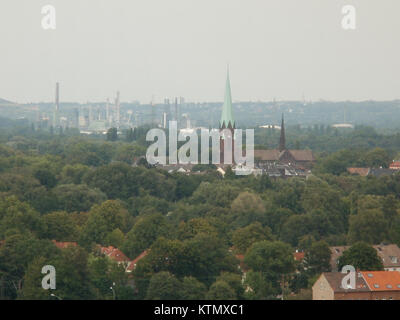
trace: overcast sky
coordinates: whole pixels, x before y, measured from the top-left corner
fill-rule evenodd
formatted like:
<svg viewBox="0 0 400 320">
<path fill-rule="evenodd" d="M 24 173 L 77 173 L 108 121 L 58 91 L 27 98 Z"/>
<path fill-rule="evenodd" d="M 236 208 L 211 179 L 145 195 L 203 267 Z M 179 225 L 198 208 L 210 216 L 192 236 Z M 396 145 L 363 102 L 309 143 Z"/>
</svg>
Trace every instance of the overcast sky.
<svg viewBox="0 0 400 320">
<path fill-rule="evenodd" d="M 45 0 L 0 0 L 0 98 L 21 102 L 53 101 L 55 81 L 61 82 L 61 101 L 103 101 L 120 89 L 122 101 L 140 100 L 143 104 L 150 102 L 153 94 L 157 103 L 166 97 L 183 96 L 189 101 L 223 101 L 226 65 L 230 65 L 232 93 L 234 101 L 244 100 L 301 99 L 304 92 L 306 99 L 347 100 L 382 100 L 400 98 L 400 0 Z M 57 11 L 57 30 L 43 30 L 41 24 L 41 7 L 47 4 L 53 4 Z M 342 30 L 342 5 L 353 4 L 357 11 L 357 30 Z"/>
</svg>

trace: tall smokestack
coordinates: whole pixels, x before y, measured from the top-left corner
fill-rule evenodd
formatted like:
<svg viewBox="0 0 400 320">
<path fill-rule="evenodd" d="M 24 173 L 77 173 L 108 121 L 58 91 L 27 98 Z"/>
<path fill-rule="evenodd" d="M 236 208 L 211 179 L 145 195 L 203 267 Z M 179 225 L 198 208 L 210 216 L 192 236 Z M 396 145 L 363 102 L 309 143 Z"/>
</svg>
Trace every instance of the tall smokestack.
<svg viewBox="0 0 400 320">
<path fill-rule="evenodd" d="M 118 128 L 120 125 L 120 93 L 121 92 L 117 91 L 117 96 L 115 101 L 116 111 L 116 121 Z"/>
<path fill-rule="evenodd" d="M 176 118 L 173 120 L 178 121 L 178 99 L 176 96 L 175 101 L 175 114 L 174 118 Z"/>
<path fill-rule="evenodd" d="M 109 104 L 109 100 L 107 97 L 106 108 L 106 120 L 107 124 L 110 124 L 111 123 L 110 119 Z"/>
<path fill-rule="evenodd" d="M 57 113 L 59 110 L 59 84 L 57 81 L 56 86 L 56 94 L 55 98 L 56 108 Z"/>
</svg>

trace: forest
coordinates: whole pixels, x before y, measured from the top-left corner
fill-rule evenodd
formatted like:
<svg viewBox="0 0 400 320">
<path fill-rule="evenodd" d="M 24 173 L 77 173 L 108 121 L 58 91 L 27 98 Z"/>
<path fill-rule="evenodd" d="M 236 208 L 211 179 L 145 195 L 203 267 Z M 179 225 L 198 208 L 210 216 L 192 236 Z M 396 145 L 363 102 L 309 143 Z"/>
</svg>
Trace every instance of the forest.
<svg viewBox="0 0 400 320">
<path fill-rule="evenodd" d="M 62 299 L 195 299 L 311 299 L 310 288 L 321 272 L 329 271 L 330 246 L 352 245 L 341 262 L 372 270 L 383 269 L 370 245 L 382 243 L 400 244 L 400 174 L 378 177 L 349 175 L 346 167 L 388 167 L 391 161 L 399 158 L 400 134 L 395 132 L 383 136 L 370 127 L 358 127 L 350 131 L 340 131 L 321 126 L 311 128 L 289 127 L 287 131 L 288 146 L 312 149 L 318 159 L 309 178 L 272 179 L 267 176 L 235 176 L 229 169 L 223 178 L 212 166 L 198 166 L 193 174 L 171 173 L 136 160 L 145 154 L 147 144 L 145 140 L 146 127 L 130 130 L 121 135 L 111 130 L 105 135 L 81 135 L 74 129 L 45 130 L 17 122 L 0 120 L 3 125 L 0 131 L 0 299 L 56 299 L 41 287 L 43 265 L 53 265 L 57 271 L 57 288 L 53 293 Z M 125 273 L 125 267 L 98 253 L 97 245 L 117 247 L 132 260 L 146 250 L 148 254 L 138 262 L 133 273 Z M 265 129 L 256 129 L 256 145 L 267 148 L 274 147 L 278 133 Z M 58 249 L 52 241 L 77 242 L 79 246 Z M 296 261 L 292 256 L 297 251 L 306 253 L 303 261 Z"/>
</svg>

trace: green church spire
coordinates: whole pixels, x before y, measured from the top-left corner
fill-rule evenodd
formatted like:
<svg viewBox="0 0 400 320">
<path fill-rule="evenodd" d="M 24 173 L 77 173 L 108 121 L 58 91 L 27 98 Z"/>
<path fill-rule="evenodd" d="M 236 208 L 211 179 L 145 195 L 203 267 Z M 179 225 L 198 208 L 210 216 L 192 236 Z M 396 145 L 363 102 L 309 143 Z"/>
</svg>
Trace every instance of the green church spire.
<svg viewBox="0 0 400 320">
<path fill-rule="evenodd" d="M 230 84 L 229 73 L 229 69 L 228 67 L 226 83 L 225 96 L 222 112 L 220 124 L 220 128 L 235 128 L 235 121 L 233 117 L 232 104 L 231 89 Z"/>
</svg>

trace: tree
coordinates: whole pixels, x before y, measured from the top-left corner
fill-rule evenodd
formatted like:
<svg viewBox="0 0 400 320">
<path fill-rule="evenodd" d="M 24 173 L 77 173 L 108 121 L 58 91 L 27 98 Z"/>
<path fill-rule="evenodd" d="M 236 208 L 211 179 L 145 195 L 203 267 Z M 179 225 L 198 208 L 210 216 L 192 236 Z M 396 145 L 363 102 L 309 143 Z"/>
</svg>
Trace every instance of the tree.
<svg viewBox="0 0 400 320">
<path fill-rule="evenodd" d="M 292 248 L 288 244 L 278 241 L 262 241 L 254 243 L 248 250 L 244 262 L 248 266 L 254 271 L 263 273 L 268 281 L 270 281 L 275 288 L 279 288 L 283 277 L 291 273 L 295 270 L 295 265 Z"/>
<path fill-rule="evenodd" d="M 153 275 L 150 282 L 147 292 L 146 299 L 149 300 L 177 300 L 180 298 L 181 284 L 179 280 L 172 274 L 168 272 L 160 272 Z"/>
<path fill-rule="evenodd" d="M 88 219 L 84 227 L 80 241 L 83 245 L 88 246 L 93 243 L 105 244 L 107 235 L 117 228 L 123 230 L 128 226 L 128 213 L 121 201 L 115 200 L 108 200 L 99 205 L 94 205 L 90 211 Z"/>
<path fill-rule="evenodd" d="M 394 195 L 390 194 L 383 199 L 383 203 L 382 207 L 384 218 L 388 221 L 389 225 L 390 227 L 392 223 L 395 220 L 398 215 L 397 208 L 398 208 L 398 204 L 396 199 Z"/>
<path fill-rule="evenodd" d="M 367 244 L 363 242 L 357 242 L 348 249 L 344 251 L 342 256 L 339 258 L 338 267 L 340 271 L 345 265 L 350 265 L 358 270 L 365 271 L 383 270 L 383 265 L 381 259 L 379 258 L 375 249 Z"/>
<path fill-rule="evenodd" d="M 190 200 L 191 203 L 195 205 L 206 203 L 210 205 L 224 207 L 229 207 L 234 199 L 239 195 L 240 189 L 231 185 L 227 183 L 218 183 L 202 182 L 193 194 Z"/>
<path fill-rule="evenodd" d="M 182 281 L 180 296 L 180 299 L 185 300 L 201 300 L 205 299 L 205 297 L 207 290 L 206 286 L 201 282 L 195 278 L 190 276 L 188 277 L 184 277 Z"/>
<path fill-rule="evenodd" d="M 100 189 L 107 195 L 109 199 L 116 199 L 127 200 L 134 196 L 138 196 L 141 189 L 151 195 L 160 198 L 172 200 L 175 194 L 176 182 L 168 176 L 166 172 L 163 171 L 151 170 L 141 167 L 132 167 L 125 163 L 112 163 L 112 164 L 98 168 L 87 174 L 84 180 L 91 187 Z"/>
<path fill-rule="evenodd" d="M 81 164 L 73 164 L 75 165 L 66 164 L 62 169 L 60 176 L 60 184 L 74 184 L 78 185 L 82 183 L 83 182 L 83 178 L 86 173 L 90 171 L 89 167 L 85 165 Z"/>
<path fill-rule="evenodd" d="M 259 222 L 255 222 L 245 227 L 238 229 L 233 232 L 232 238 L 233 244 L 235 248 L 240 253 L 245 253 L 248 248 L 253 244 L 260 241 L 265 240 L 273 240 L 273 236 L 270 229 L 268 227 L 264 228 L 262 226 Z"/>
<path fill-rule="evenodd" d="M 13 230 L 22 233 L 27 233 L 31 232 L 38 237 L 43 236 L 46 230 L 46 227 L 38 212 L 32 209 L 30 205 L 24 202 L 19 201 L 15 196 L 0 199 L 0 239 L 4 239 L 11 230 Z"/>
<path fill-rule="evenodd" d="M 105 194 L 98 189 L 91 189 L 86 185 L 82 184 L 78 185 L 74 184 L 70 184 L 66 185 L 59 185 L 53 189 L 52 193 L 56 201 L 54 210 L 64 210 L 68 212 L 75 212 L 73 211 L 82 212 L 87 211 L 95 204 L 104 202 L 107 198 Z"/>
<path fill-rule="evenodd" d="M 94 255 L 88 257 L 88 269 L 90 282 L 93 287 L 94 294 L 96 299 L 105 299 L 110 300 L 115 298 L 119 300 L 132 299 L 134 295 L 132 288 L 129 287 L 127 274 L 126 274 L 124 266 L 119 264 L 105 256 L 92 256 Z"/>
<path fill-rule="evenodd" d="M 113 158 L 117 161 L 119 161 L 132 165 L 134 162 L 135 158 L 142 156 L 145 156 L 146 152 L 146 148 L 137 144 L 123 144 L 117 147 L 115 158 Z"/>
<path fill-rule="evenodd" d="M 223 281 L 229 285 L 235 292 L 236 297 L 239 299 L 243 299 L 244 289 L 243 285 L 242 284 L 242 279 L 241 275 L 237 273 L 227 272 L 221 272 L 221 274 L 217 277 L 216 281 Z"/>
<path fill-rule="evenodd" d="M 40 240 L 36 238 L 29 232 L 25 232 L 23 233 L 15 233 L 7 237 L 6 238 L 2 246 L 0 246 L 0 268 L 3 281 L 8 281 L 11 285 L 12 290 L 9 290 L 7 294 L 9 298 L 15 298 L 21 289 L 22 287 L 22 280 L 26 272 L 28 266 L 33 262 L 35 258 L 42 257 L 46 259 L 49 262 L 60 253 L 56 246 L 49 240 Z"/>
<path fill-rule="evenodd" d="M 132 228 L 128 233 L 125 241 L 122 247 L 123 252 L 129 256 L 129 257 L 134 258 L 144 251 L 150 247 L 157 238 L 168 235 L 169 229 L 165 217 L 158 213 L 149 215 L 143 216 L 138 219 Z"/>
<path fill-rule="evenodd" d="M 44 186 L 48 189 L 52 188 L 56 185 L 57 181 L 56 177 L 49 169 L 45 168 L 38 168 L 34 173 L 34 177 Z"/>
<path fill-rule="evenodd" d="M 108 130 L 106 136 L 107 137 L 107 141 L 114 141 L 118 140 L 118 135 L 117 128 L 111 128 L 109 129 Z"/>
<path fill-rule="evenodd" d="M 235 200 L 233 201 L 231 206 L 232 212 L 235 218 L 235 225 L 242 227 L 247 225 L 253 222 L 260 221 L 262 222 L 265 218 L 265 207 L 263 202 L 259 196 L 255 194 L 246 191 L 239 194 Z"/>
<path fill-rule="evenodd" d="M 92 287 L 89 279 L 90 279 L 88 267 L 88 254 L 84 249 L 78 246 L 76 247 L 71 246 L 60 250 L 61 254 L 55 258 L 51 264 L 55 267 L 57 274 L 56 278 L 57 282 L 57 288 L 55 294 L 65 300 L 85 300 L 93 297 Z"/>
<path fill-rule="evenodd" d="M 222 280 L 219 280 L 214 283 L 211 286 L 206 296 L 207 300 L 236 300 L 237 298 L 236 294 L 234 290 L 229 284 Z"/>
<path fill-rule="evenodd" d="M 54 213 L 47 214 L 43 216 L 43 220 L 46 227 L 46 231 L 43 235 L 48 239 L 60 241 L 76 241 L 78 237 L 78 229 L 71 215 L 66 212 L 52 212 Z"/>
<path fill-rule="evenodd" d="M 379 243 L 388 238 L 388 226 L 386 221 L 382 213 L 379 209 L 369 209 L 356 215 L 350 216 L 349 229 L 348 235 L 350 243 L 354 243 L 358 241 L 363 241 L 370 244 L 375 244 Z"/>
<path fill-rule="evenodd" d="M 183 242 L 183 250 L 184 254 L 182 260 L 182 267 L 185 272 L 185 275 L 190 275 L 202 280 L 205 284 L 210 285 L 221 272 L 222 271 L 227 271 L 232 272 L 237 270 L 237 262 L 233 255 L 229 252 L 226 244 L 219 238 L 214 235 L 200 233 L 194 237 Z"/>
<path fill-rule="evenodd" d="M 305 265 L 308 271 L 312 274 L 317 274 L 330 271 L 331 268 L 330 263 L 331 253 L 330 249 L 328 245 L 325 241 L 316 241 L 318 242 L 313 242 L 311 246 L 306 252 L 304 262 L 305 260 Z"/>
<path fill-rule="evenodd" d="M 125 132 L 126 135 L 125 139 L 127 142 L 131 142 L 134 141 L 134 129 L 130 128 L 127 131 L 126 129 L 126 134 Z"/>
<path fill-rule="evenodd" d="M 185 222 L 181 222 L 178 228 L 178 238 L 182 240 L 188 239 L 193 237 L 200 233 L 204 233 L 214 235 L 218 235 L 216 228 L 211 225 L 206 219 L 202 218 L 196 218 L 189 220 L 186 224 Z"/>
<path fill-rule="evenodd" d="M 116 229 L 115 229 L 107 235 L 105 241 L 106 245 L 113 246 L 117 248 L 119 248 L 123 245 L 125 238 L 124 233 L 118 228 Z"/>
<path fill-rule="evenodd" d="M 49 291 L 42 288 L 42 281 L 43 277 L 42 270 L 43 266 L 48 265 L 49 261 L 45 258 L 40 256 L 34 259 L 28 266 L 26 272 L 24 276 L 23 286 L 21 291 L 19 294 L 19 299 L 28 300 L 48 300 L 52 299 Z"/>
<path fill-rule="evenodd" d="M 294 246 L 297 246 L 298 242 L 302 237 L 311 233 L 311 223 L 309 215 L 292 215 L 285 222 L 282 227 L 280 238 L 284 241 Z"/>
<path fill-rule="evenodd" d="M 380 148 L 376 148 L 369 151 L 361 158 L 361 162 L 363 162 L 364 166 L 369 167 L 382 167 L 386 168 L 390 162 L 391 160 L 390 156 L 388 154 L 384 149 Z"/>
<path fill-rule="evenodd" d="M 277 288 L 273 288 L 271 281 L 267 279 L 266 275 L 263 272 L 250 270 L 246 274 L 246 278 L 244 282 L 244 286 L 246 287 L 245 298 L 249 300 L 259 300 L 272 299 L 276 297 L 276 295 L 280 293 L 280 290 Z"/>
<path fill-rule="evenodd" d="M 5 173 L 0 176 L 0 193 L 11 196 L 15 196 L 21 201 L 28 202 L 32 207 L 40 212 L 45 212 L 48 208 L 51 199 L 48 198 L 48 193 L 46 187 L 42 186 L 38 180 L 26 174 L 26 175 L 10 173 Z"/>
</svg>

